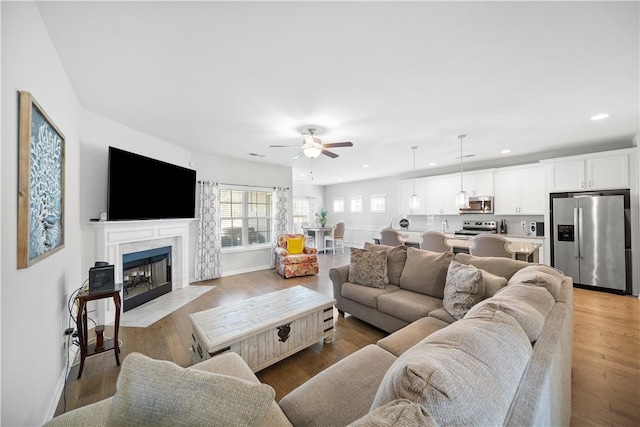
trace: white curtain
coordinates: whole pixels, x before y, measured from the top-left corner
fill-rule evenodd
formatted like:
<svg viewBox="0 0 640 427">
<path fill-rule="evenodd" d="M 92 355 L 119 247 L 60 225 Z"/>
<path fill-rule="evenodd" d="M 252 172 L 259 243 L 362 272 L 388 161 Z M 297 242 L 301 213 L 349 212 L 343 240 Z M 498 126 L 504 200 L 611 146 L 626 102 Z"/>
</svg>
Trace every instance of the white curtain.
<svg viewBox="0 0 640 427">
<path fill-rule="evenodd" d="M 288 232 L 287 227 L 287 211 L 288 189 L 285 187 L 275 187 L 273 195 L 273 208 L 272 239 L 272 248 L 271 267 L 275 267 L 275 249 L 277 246 L 277 240 L 279 236 Z"/>
<path fill-rule="evenodd" d="M 195 280 L 206 280 L 218 278 L 222 276 L 221 251 L 221 236 L 220 191 L 218 183 L 209 181 L 203 181 L 200 186 L 199 222 L 198 237 L 195 265 Z"/>
</svg>

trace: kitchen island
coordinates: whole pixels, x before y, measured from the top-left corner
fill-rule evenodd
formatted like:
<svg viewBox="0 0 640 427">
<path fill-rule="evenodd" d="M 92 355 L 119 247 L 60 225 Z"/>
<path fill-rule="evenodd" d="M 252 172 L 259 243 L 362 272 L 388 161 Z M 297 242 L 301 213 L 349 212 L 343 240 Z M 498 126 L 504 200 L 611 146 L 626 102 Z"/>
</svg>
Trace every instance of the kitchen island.
<svg viewBox="0 0 640 427">
<path fill-rule="evenodd" d="M 508 234 L 497 234 L 510 241 L 508 248 L 516 254 L 516 259 L 536 263 L 540 262 L 540 260 L 544 260 L 543 249 L 544 236 L 533 236 L 521 234 Z M 452 233 L 444 233 L 448 236 L 447 243 L 452 246 L 454 252 L 463 252 L 468 253 L 471 245 L 470 237 L 466 237 L 456 236 Z M 405 245 L 419 248 L 421 240 L 421 235 L 423 231 L 411 230 L 399 230 L 405 240 Z"/>
</svg>

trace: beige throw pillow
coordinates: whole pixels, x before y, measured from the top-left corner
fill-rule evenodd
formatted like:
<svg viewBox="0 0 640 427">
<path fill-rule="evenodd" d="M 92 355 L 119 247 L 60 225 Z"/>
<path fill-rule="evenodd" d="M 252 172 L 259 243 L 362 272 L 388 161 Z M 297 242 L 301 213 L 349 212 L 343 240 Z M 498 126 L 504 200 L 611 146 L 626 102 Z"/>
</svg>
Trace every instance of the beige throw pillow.
<svg viewBox="0 0 640 427">
<path fill-rule="evenodd" d="M 405 265 L 407 257 L 407 246 L 403 245 L 395 246 L 381 245 L 377 245 L 366 241 L 363 249 L 375 251 L 387 251 L 387 269 L 388 283 L 395 285 L 399 284 L 401 275 Z"/>
<path fill-rule="evenodd" d="M 464 317 L 467 312 L 476 304 L 484 299 L 484 282 L 482 272 L 474 266 L 461 264 L 455 261 L 451 261 L 449 265 L 444 291 L 443 305 L 447 312 L 458 320 Z"/>
<path fill-rule="evenodd" d="M 123 360 L 106 425 L 152 426 L 203 425 L 224 427 L 233 426 L 240 427 L 261 425 L 275 397 L 275 391 L 267 384 L 254 383 L 234 377 L 211 373 L 195 369 L 185 369 L 172 362 L 152 359 L 140 353 L 131 353 Z"/>
<path fill-rule="evenodd" d="M 520 326 L 512 317 L 498 311 L 490 319 L 463 319 L 435 332 L 402 354 L 387 371 L 377 391 L 371 411 L 397 399 L 408 399 L 419 404 L 439 425 L 456 426 L 494 426 L 503 424 L 530 358 L 532 350 L 531 344 Z"/>
<path fill-rule="evenodd" d="M 401 288 L 415 292 L 421 293 L 436 298 L 442 299 L 444 296 L 444 288 L 450 261 L 454 258 L 454 254 L 450 252 L 440 253 L 408 247 L 407 252 L 407 260 L 401 275 L 399 284 Z"/>
<path fill-rule="evenodd" d="M 387 251 L 372 251 L 355 248 L 351 248 L 351 258 L 348 278 L 348 282 L 360 285 L 378 288 L 384 288 L 387 281 Z"/>
<path fill-rule="evenodd" d="M 474 318 L 491 317 L 493 311 L 501 311 L 513 317 L 523 329 L 532 343 L 538 339 L 545 325 L 546 319 L 553 308 L 555 303 L 554 299 L 544 288 L 521 284 L 514 284 L 506 287 L 491 298 L 487 299 L 470 309 L 464 319 Z"/>
</svg>

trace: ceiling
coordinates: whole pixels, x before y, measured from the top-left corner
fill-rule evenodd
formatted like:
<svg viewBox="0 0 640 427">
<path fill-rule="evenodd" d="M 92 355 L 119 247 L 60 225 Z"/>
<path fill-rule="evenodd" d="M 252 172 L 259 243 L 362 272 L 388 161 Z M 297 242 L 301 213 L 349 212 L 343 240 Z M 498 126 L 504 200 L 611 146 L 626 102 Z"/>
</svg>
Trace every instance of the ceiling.
<svg viewBox="0 0 640 427">
<path fill-rule="evenodd" d="M 368 2 L 242 1 L 152 2 L 43 1 L 37 4 L 83 108 L 193 151 L 292 167 L 294 181 L 322 185 L 395 175 L 412 176 L 414 145 L 419 176 L 459 170 L 460 134 L 467 134 L 463 146 L 465 169 L 522 163 L 527 160 L 630 146 L 640 126 L 639 2 Z M 301 132 L 317 127 L 316 135 L 324 142 L 353 141 L 354 147 L 333 149 L 339 158 L 292 159 L 299 149 L 268 147 L 273 144 L 302 144 Z M 610 118 L 593 122 L 590 117 L 605 111 Z"/>
</svg>

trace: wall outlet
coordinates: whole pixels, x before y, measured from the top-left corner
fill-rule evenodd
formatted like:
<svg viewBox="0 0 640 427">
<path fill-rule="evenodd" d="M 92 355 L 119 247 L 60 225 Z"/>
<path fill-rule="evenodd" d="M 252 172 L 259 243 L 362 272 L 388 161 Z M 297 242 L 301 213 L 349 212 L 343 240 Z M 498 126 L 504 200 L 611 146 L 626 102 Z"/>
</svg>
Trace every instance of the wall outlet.
<svg viewBox="0 0 640 427">
<path fill-rule="evenodd" d="M 521 224 L 522 230 L 525 231 L 526 229 L 526 221 L 522 221 L 520 222 Z"/>
</svg>

